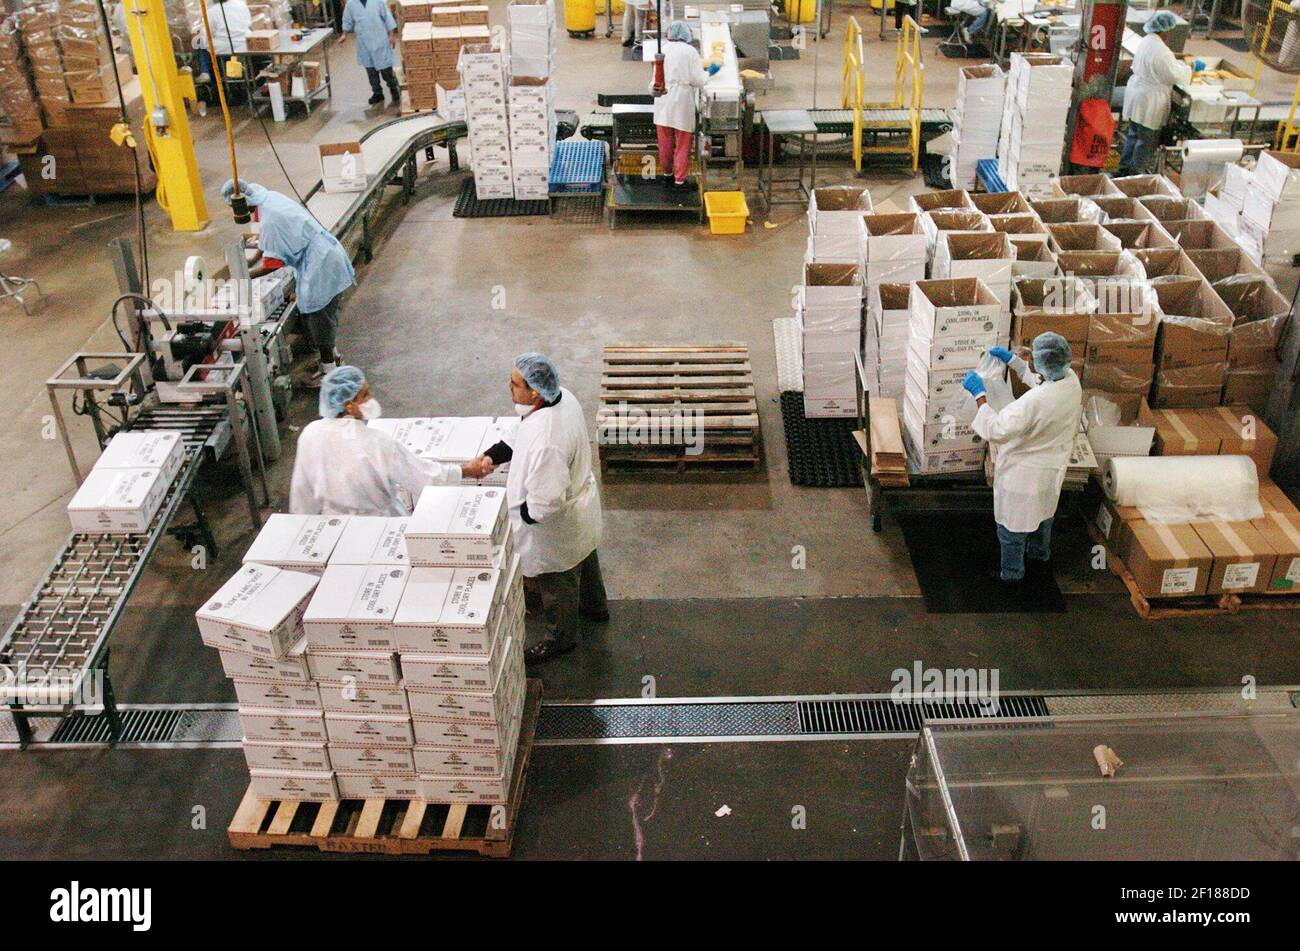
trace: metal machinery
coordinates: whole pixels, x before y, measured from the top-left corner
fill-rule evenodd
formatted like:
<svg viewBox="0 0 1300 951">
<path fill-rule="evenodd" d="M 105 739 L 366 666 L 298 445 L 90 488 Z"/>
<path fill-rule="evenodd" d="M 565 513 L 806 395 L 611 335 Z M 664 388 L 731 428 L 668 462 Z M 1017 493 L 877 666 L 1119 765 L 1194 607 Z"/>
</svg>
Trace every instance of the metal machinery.
<svg viewBox="0 0 1300 951">
<path fill-rule="evenodd" d="M 159 205 L 169 214 L 174 229 L 180 231 L 198 231 L 207 224 L 208 216 L 186 111 L 186 102 L 196 102 L 197 96 L 191 72 L 177 67 L 163 0 L 125 0 L 124 7 L 129 37 L 146 107 L 144 135 L 158 176 L 156 195 Z"/>
<path fill-rule="evenodd" d="M 924 67 L 921 56 L 920 37 L 924 31 L 911 16 L 903 19 L 903 28 L 897 39 L 895 59 L 894 96 L 892 102 L 866 103 L 866 58 L 862 32 L 856 17 L 850 17 L 845 35 L 841 83 L 841 106 L 852 113 L 852 154 L 855 170 L 861 173 L 865 156 L 910 159 L 912 172 L 918 171 L 921 147 L 922 105 L 924 86 Z"/>
</svg>

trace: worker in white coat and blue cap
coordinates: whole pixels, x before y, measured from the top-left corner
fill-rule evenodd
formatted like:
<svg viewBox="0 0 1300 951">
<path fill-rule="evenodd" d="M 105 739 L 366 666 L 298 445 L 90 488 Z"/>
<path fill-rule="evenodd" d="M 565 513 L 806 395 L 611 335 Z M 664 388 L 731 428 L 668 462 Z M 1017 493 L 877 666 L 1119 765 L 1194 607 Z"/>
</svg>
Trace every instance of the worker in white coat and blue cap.
<svg viewBox="0 0 1300 951">
<path fill-rule="evenodd" d="M 400 102 L 400 90 L 393 70 L 394 62 L 393 47 L 395 43 L 397 24 L 385 0 L 347 0 L 342 19 L 342 31 L 356 33 L 357 61 L 366 71 L 372 92 L 369 105 L 383 104 L 384 98 L 380 82 L 381 75 L 389 90 L 393 105 Z"/>
<path fill-rule="evenodd" d="M 335 347 L 341 294 L 355 283 L 355 274 L 349 257 L 339 241 L 298 202 L 258 184 L 240 181 L 240 189 L 254 213 L 259 226 L 257 243 L 264 256 L 253 277 L 285 265 L 295 272 L 297 308 L 319 351 L 320 368 L 306 383 L 314 389 L 339 362 Z M 221 195 L 228 205 L 232 203 L 235 186 L 233 179 L 223 185 Z"/>
<path fill-rule="evenodd" d="M 1166 35 L 1179 24 L 1175 15 L 1166 9 L 1152 14 L 1144 26 L 1145 36 L 1139 41 L 1134 52 L 1132 74 L 1126 87 L 1122 116 L 1129 124 L 1117 174 L 1121 176 L 1148 173 L 1163 128 L 1168 120 L 1171 104 L 1173 85 L 1190 83 L 1194 68 L 1179 61 L 1167 44 Z M 1204 65 L 1198 60 L 1195 67 L 1204 69 Z"/>
<path fill-rule="evenodd" d="M 294 514 L 408 517 L 423 488 L 429 485 L 456 485 L 464 479 L 478 479 L 491 472 L 492 464 L 481 458 L 463 466 L 421 459 L 387 433 L 368 426 L 368 422 L 381 416 L 382 409 L 360 368 L 342 365 L 324 379 L 319 396 L 320 418 L 306 425 L 298 438 L 290 491 L 290 512 Z"/>
<path fill-rule="evenodd" d="M 511 462 L 506 489 L 512 529 L 527 589 L 540 596 L 548 630 L 546 638 L 524 651 L 527 663 L 537 663 L 571 651 L 577 644 L 579 617 L 598 623 L 609 619 L 605 588 L 596 550 L 602 535 L 602 506 L 595 477 L 585 415 L 574 394 L 560 386 L 557 370 L 543 354 L 532 352 L 516 357 L 510 377 L 510 394 L 521 421 L 512 438 L 490 447 L 485 454 L 494 465 Z"/>
<path fill-rule="evenodd" d="M 721 65 L 714 63 L 705 70 L 700 53 L 692 45 L 692 35 L 689 25 L 681 20 L 675 20 L 668 25 L 663 46 L 665 92 L 655 98 L 653 112 L 659 150 L 659 173 L 666 184 L 679 189 L 686 188 L 692 142 L 696 128 L 697 107 L 696 102 L 697 92 L 704 87 L 708 77 L 719 71 Z"/>
<path fill-rule="evenodd" d="M 990 354 L 1005 363 L 1030 389 L 998 412 L 988 405 L 983 379 L 973 370 L 968 372 L 962 386 L 973 396 L 978 407 L 972 426 L 977 434 L 997 449 L 994 458 L 994 513 L 1001 553 L 999 577 L 1004 584 L 1018 584 L 1025 576 L 1027 564 L 1045 569 L 1050 559 L 1051 530 L 1080 418 L 1082 401 L 1081 383 L 1070 366 L 1071 352 L 1068 342 L 1058 334 L 1046 331 L 1032 340 L 1033 370 L 1023 359 L 1000 347 L 990 349 Z"/>
</svg>

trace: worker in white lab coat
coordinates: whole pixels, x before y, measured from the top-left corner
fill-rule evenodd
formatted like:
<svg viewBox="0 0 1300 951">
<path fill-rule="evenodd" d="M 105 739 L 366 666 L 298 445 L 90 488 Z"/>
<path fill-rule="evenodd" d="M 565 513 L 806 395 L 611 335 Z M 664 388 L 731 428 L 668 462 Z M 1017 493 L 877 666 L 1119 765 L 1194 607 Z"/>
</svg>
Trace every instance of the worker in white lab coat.
<svg viewBox="0 0 1300 951">
<path fill-rule="evenodd" d="M 686 187 L 692 141 L 696 127 L 696 96 L 708 78 L 721 68 L 716 62 L 705 69 L 699 52 L 691 45 L 692 37 L 690 28 L 684 21 L 676 20 L 668 25 L 663 46 L 665 92 L 655 98 L 653 115 L 658 137 L 660 176 L 676 188 Z"/>
<path fill-rule="evenodd" d="M 622 29 L 622 47 L 628 48 L 642 44 L 647 14 L 651 6 L 650 0 L 625 0 L 625 5 Z"/>
<path fill-rule="evenodd" d="M 246 51 L 246 37 L 252 26 L 252 13 L 245 0 L 217 0 L 208 8 L 208 23 L 212 31 L 213 50 L 206 49 L 206 32 L 201 28 L 196 31 L 194 38 L 200 61 L 200 74 L 196 79 L 201 82 L 206 80 L 217 71 L 212 57 L 218 57 L 221 63 L 234 53 Z"/>
<path fill-rule="evenodd" d="M 1132 75 L 1126 87 L 1122 116 L 1130 124 L 1117 175 L 1124 176 L 1148 172 L 1163 128 L 1169 116 L 1173 85 L 1189 83 L 1194 69 L 1179 61 L 1166 43 L 1166 34 L 1177 26 L 1177 18 L 1169 10 L 1159 10 L 1149 18 L 1144 27 L 1145 36 L 1139 42 L 1134 53 Z"/>
<path fill-rule="evenodd" d="M 541 353 L 525 353 L 515 359 L 510 380 L 511 397 L 521 421 L 511 440 L 488 448 L 486 455 L 494 465 L 511 462 L 506 488 L 512 529 L 526 587 L 540 597 L 548 628 L 547 637 L 525 651 L 525 661 L 534 664 L 565 653 L 576 647 L 580 616 L 599 624 L 609 617 L 597 550 L 602 534 L 602 510 L 598 486 L 592 468 L 592 455 L 584 413 L 573 394 L 559 385 L 558 372 Z"/>
<path fill-rule="evenodd" d="M 1051 530 L 1081 413 L 1082 393 L 1080 382 L 1070 366 L 1071 354 L 1068 342 L 1055 332 L 1044 332 L 1032 341 L 1033 366 L 1042 379 L 1021 359 L 1004 348 L 993 348 L 990 353 L 1010 366 L 1031 389 L 999 412 L 988 405 L 982 378 L 972 369 L 962 383 L 979 406 L 972 425 L 977 434 L 996 448 L 994 472 L 994 512 L 1001 552 L 1000 578 L 1003 583 L 1016 584 L 1024 578 L 1027 563 L 1045 568 L 1050 558 Z"/>
<path fill-rule="evenodd" d="M 307 425 L 299 435 L 290 492 L 290 512 L 296 514 L 357 515 L 399 517 L 410 515 L 421 491 L 428 485 L 456 485 L 463 479 L 478 479 L 491 472 L 492 464 L 482 458 L 466 465 L 445 464 L 421 459 L 388 434 L 369 427 L 366 421 L 380 417 L 381 409 L 359 368 L 343 365 L 328 373 L 321 385 L 319 400 L 320 418 Z"/>
</svg>

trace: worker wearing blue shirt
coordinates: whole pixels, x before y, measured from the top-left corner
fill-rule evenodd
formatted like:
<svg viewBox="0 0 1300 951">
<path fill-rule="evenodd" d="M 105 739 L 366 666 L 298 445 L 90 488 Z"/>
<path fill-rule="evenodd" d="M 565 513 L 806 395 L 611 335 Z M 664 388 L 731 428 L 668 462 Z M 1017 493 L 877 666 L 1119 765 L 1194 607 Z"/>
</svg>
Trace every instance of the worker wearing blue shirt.
<svg viewBox="0 0 1300 951">
<path fill-rule="evenodd" d="M 256 214 L 259 225 L 258 245 L 265 259 L 273 259 L 295 270 L 297 308 L 320 353 L 320 369 L 308 382 L 308 386 L 319 387 L 321 379 L 337 366 L 339 360 L 334 348 L 342 293 L 356 282 L 351 261 L 339 241 L 298 202 L 255 183 L 241 182 L 241 191 Z M 232 201 L 234 180 L 223 184 L 222 196 L 229 205 Z"/>
<path fill-rule="evenodd" d="M 384 0 L 347 0 L 342 19 L 342 31 L 355 33 L 356 37 L 358 64 L 365 68 L 372 91 L 369 105 L 383 104 L 384 98 L 380 82 L 381 75 L 388 88 L 393 104 L 400 103 L 400 92 L 393 68 L 394 63 L 393 46 L 397 24 Z"/>
</svg>

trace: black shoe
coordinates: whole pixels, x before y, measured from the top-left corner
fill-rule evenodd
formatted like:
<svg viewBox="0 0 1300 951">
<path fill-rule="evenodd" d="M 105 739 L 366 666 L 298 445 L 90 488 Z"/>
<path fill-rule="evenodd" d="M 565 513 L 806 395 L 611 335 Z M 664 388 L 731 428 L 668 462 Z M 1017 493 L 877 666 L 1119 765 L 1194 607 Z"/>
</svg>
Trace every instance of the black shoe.
<svg viewBox="0 0 1300 951">
<path fill-rule="evenodd" d="M 635 38 L 630 38 L 622 41 L 622 48 L 632 48 L 635 44 Z"/>
<path fill-rule="evenodd" d="M 544 641 L 525 650 L 524 657 L 526 664 L 538 664 L 570 652 L 576 647 L 576 643 L 562 644 L 555 641 Z"/>
<path fill-rule="evenodd" d="M 993 569 L 988 573 L 988 577 L 999 584 L 1005 590 L 1018 590 L 1024 579 L 1007 579 L 1002 577 L 1000 569 Z"/>
<path fill-rule="evenodd" d="M 379 93 L 374 95 L 368 100 L 368 104 L 372 106 L 384 103 L 384 97 L 382 93 Z"/>
<path fill-rule="evenodd" d="M 1026 558 L 1026 576 L 1045 577 L 1053 573 L 1052 565 L 1050 559 L 1046 559 Z"/>
<path fill-rule="evenodd" d="M 589 612 L 580 612 L 581 617 L 594 623 L 604 623 L 609 621 L 610 617 L 608 610 L 599 613 Z"/>
</svg>

